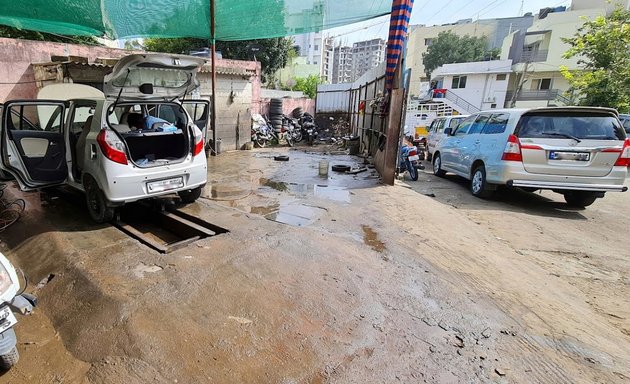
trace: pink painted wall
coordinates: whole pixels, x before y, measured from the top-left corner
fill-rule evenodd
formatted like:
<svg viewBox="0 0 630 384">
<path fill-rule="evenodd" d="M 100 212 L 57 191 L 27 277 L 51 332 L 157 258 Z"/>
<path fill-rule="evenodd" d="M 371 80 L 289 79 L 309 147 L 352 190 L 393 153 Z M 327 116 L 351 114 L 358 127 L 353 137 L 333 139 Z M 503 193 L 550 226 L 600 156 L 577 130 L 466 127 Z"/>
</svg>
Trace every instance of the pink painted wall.
<svg viewBox="0 0 630 384">
<path fill-rule="evenodd" d="M 286 115 L 290 115 L 293 110 L 298 107 L 302 108 L 304 112 L 307 112 L 314 116 L 315 114 L 315 100 L 307 98 L 282 98 L 283 102 L 283 113 Z M 262 114 L 268 114 L 269 109 L 270 99 L 261 99 L 262 110 Z"/>
</svg>

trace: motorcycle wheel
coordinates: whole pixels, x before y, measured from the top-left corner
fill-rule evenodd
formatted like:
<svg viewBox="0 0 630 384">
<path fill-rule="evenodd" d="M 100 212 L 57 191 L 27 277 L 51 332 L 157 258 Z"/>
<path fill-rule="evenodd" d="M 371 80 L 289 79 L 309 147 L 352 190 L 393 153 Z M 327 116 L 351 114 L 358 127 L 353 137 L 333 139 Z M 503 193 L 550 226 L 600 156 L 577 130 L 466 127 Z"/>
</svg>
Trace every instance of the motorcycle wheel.
<svg viewBox="0 0 630 384">
<path fill-rule="evenodd" d="M 0 356 L 0 368 L 5 370 L 9 370 L 10 368 L 18 363 L 19 358 L 19 354 L 16 346 L 14 346 L 7 354 L 1 355 Z"/>
<path fill-rule="evenodd" d="M 297 131 L 293 138 L 294 143 L 298 143 L 302 141 L 303 137 L 302 132 L 298 129 L 300 128 L 295 128 Z"/>
<path fill-rule="evenodd" d="M 314 143 L 314 135 L 309 135 L 308 138 L 308 143 L 311 147 Z"/>
<path fill-rule="evenodd" d="M 287 144 L 289 147 L 293 147 L 294 143 L 293 142 L 290 134 L 287 134 L 285 137 Z"/>
<path fill-rule="evenodd" d="M 408 161 L 407 160 L 406 165 L 407 169 L 411 178 L 413 181 L 417 181 L 418 179 L 418 172 L 416 168 Z"/>
<path fill-rule="evenodd" d="M 260 148 L 264 148 L 266 146 L 267 142 L 267 140 L 261 137 L 256 137 L 254 141 L 256 145 Z"/>
</svg>

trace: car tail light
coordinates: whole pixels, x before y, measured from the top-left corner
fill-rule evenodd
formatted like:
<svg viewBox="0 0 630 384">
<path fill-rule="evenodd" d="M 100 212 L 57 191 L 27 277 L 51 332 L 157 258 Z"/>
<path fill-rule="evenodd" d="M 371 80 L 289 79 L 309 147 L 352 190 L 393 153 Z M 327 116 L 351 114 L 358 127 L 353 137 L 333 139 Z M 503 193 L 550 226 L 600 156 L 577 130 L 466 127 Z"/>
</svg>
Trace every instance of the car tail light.
<svg viewBox="0 0 630 384">
<path fill-rule="evenodd" d="M 502 160 L 509 161 L 522 161 L 522 156 L 520 144 L 519 139 L 514 135 L 510 135 L 507 142 L 502 156 Z"/>
<path fill-rule="evenodd" d="M 630 138 L 626 138 L 625 142 L 624 140 L 624 145 L 621 151 L 621 153 L 615 164 L 615 166 L 623 166 L 630 167 Z"/>
<path fill-rule="evenodd" d="M 204 143 L 203 136 L 202 132 L 198 129 L 195 129 L 195 141 L 193 149 L 193 156 L 195 156 L 199 154 L 203 151 L 204 147 Z"/>
<path fill-rule="evenodd" d="M 417 151 L 415 150 L 410 150 L 408 154 L 409 156 L 413 156 L 417 155 Z"/>
<path fill-rule="evenodd" d="M 126 165 L 128 164 L 127 157 L 125 153 L 125 147 L 124 143 L 120 140 L 114 132 L 110 130 L 103 129 L 99 133 L 97 137 L 97 142 L 103 153 L 108 159 L 115 162 L 121 164 Z"/>
</svg>

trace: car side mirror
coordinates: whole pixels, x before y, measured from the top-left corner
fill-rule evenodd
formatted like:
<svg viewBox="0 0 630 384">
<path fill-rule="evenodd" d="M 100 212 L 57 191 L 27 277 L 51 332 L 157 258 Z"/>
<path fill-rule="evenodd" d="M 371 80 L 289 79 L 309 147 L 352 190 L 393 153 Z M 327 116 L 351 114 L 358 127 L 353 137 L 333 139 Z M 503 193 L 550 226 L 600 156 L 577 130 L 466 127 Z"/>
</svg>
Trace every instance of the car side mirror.
<svg viewBox="0 0 630 384">
<path fill-rule="evenodd" d="M 153 94 L 153 85 L 150 83 L 144 83 L 139 86 L 139 90 L 141 93 L 150 95 Z"/>
<path fill-rule="evenodd" d="M 443 132 L 445 135 L 450 136 L 452 135 L 452 128 L 445 128 Z"/>
</svg>

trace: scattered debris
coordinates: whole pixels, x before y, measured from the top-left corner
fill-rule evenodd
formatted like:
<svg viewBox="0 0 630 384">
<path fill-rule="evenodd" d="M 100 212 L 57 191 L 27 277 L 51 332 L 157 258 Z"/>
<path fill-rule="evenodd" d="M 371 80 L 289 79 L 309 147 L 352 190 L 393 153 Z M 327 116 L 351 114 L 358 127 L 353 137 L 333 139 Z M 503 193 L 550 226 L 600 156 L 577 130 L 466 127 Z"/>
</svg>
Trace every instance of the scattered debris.
<svg viewBox="0 0 630 384">
<path fill-rule="evenodd" d="M 344 172 L 347 174 L 356 174 L 364 172 L 368 171 L 367 170 L 367 168 L 363 167 L 361 168 L 351 169 L 351 170 Z"/>
<path fill-rule="evenodd" d="M 232 316 L 228 316 L 228 317 L 229 320 L 233 320 L 241 324 L 246 325 L 251 324 L 253 321 L 249 319 L 241 317 Z"/>
<path fill-rule="evenodd" d="M 464 343 L 464 338 L 460 335 L 455 335 L 455 339 L 456 339 L 453 345 L 459 348 L 464 348 L 465 344 Z"/>
<path fill-rule="evenodd" d="M 154 273 L 163 270 L 163 267 L 156 265 L 152 265 L 150 266 L 143 263 L 138 264 L 133 270 L 133 272 L 137 277 L 142 278 L 143 278 L 145 273 Z"/>
<path fill-rule="evenodd" d="M 481 333 L 481 335 L 485 338 L 489 338 L 491 337 L 491 333 L 489 328 L 484 329 Z"/>
<path fill-rule="evenodd" d="M 334 172 L 338 172 L 343 173 L 348 172 L 351 170 L 351 166 L 347 165 L 339 164 L 334 164 L 333 166 L 332 164 L 332 169 Z"/>
<path fill-rule="evenodd" d="M 508 368 L 496 368 L 495 371 L 499 376 L 505 376 L 507 374 Z"/>
<path fill-rule="evenodd" d="M 49 274 L 49 275 L 42 279 L 35 287 L 35 291 L 36 291 L 42 288 L 50 282 L 55 276 L 55 274 Z"/>
<path fill-rule="evenodd" d="M 438 324 L 439 327 L 445 331 L 449 331 L 450 329 L 451 328 L 442 321 L 441 320 Z"/>
<path fill-rule="evenodd" d="M 429 326 L 433 326 L 437 325 L 436 321 L 434 319 L 425 317 L 426 318 L 422 318 L 422 321 Z"/>
<path fill-rule="evenodd" d="M 433 193 L 425 193 L 424 195 L 428 197 L 430 197 L 434 198 L 437 196 Z"/>
<path fill-rule="evenodd" d="M 277 161 L 289 161 L 289 156 L 284 155 L 280 155 L 278 156 L 274 156 L 274 160 Z"/>
</svg>

